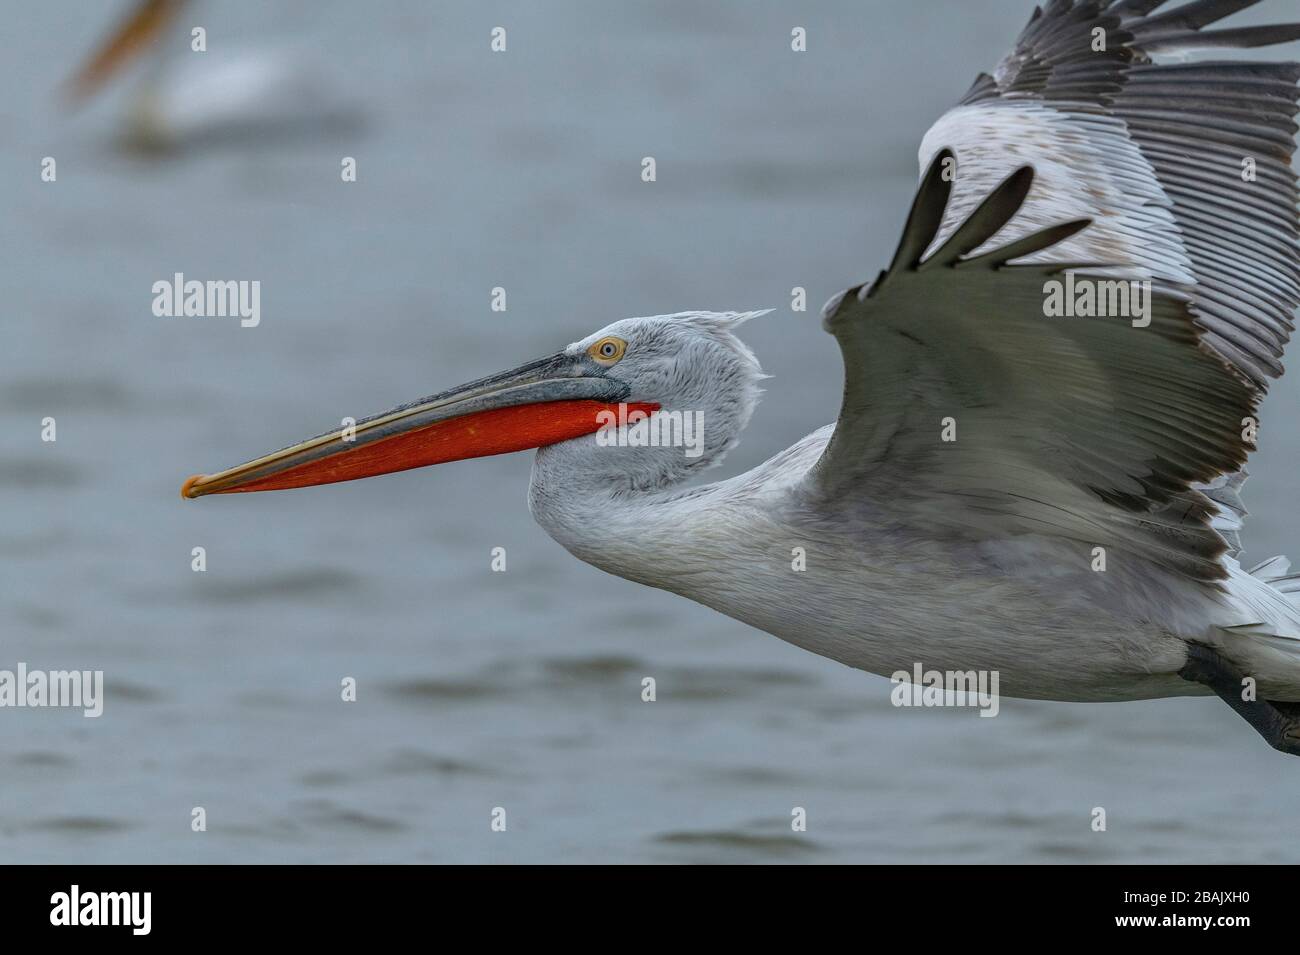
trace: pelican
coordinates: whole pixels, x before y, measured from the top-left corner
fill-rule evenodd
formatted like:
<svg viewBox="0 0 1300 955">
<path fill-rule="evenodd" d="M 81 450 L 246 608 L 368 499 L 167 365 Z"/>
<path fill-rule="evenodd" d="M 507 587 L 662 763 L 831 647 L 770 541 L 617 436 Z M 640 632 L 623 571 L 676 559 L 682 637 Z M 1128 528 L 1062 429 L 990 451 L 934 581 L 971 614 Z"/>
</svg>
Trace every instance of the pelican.
<svg viewBox="0 0 1300 955">
<path fill-rule="evenodd" d="M 318 134 L 355 125 L 360 114 L 331 87 L 325 69 L 301 51 L 280 47 L 231 49 L 220 36 L 206 38 L 210 48 L 202 52 L 193 51 L 191 30 L 204 22 L 180 16 L 199 7 L 190 0 L 140 0 L 75 72 L 65 91 L 69 104 L 79 105 L 104 88 L 113 77 L 139 58 L 149 62 L 130 100 L 120 137 L 124 143 L 141 150 L 164 152 L 205 140 L 256 140 Z"/>
<path fill-rule="evenodd" d="M 1111 701 L 1217 694 L 1278 750 L 1300 756 L 1300 579 L 1279 556 L 1247 571 L 1239 564 L 1242 484 L 1263 393 L 1277 375 L 1300 295 L 1296 179 L 1292 169 L 1300 64 L 1185 59 L 1186 53 L 1263 46 L 1300 38 L 1300 25 L 1205 29 L 1257 0 L 1196 0 L 1163 11 L 1164 0 L 1054 0 L 1036 11 L 1010 54 L 929 130 L 919 150 L 922 178 L 893 259 L 878 277 L 834 296 L 821 313 L 842 354 L 845 384 L 838 419 L 743 475 L 713 483 L 687 483 L 723 460 L 756 409 L 761 366 L 737 333 L 758 312 L 690 312 L 618 320 L 549 356 L 397 408 L 218 473 L 188 478 L 183 497 L 292 488 L 353 479 L 449 461 L 536 448 L 527 503 L 534 519 L 574 556 L 607 572 L 688 598 L 812 652 L 879 675 L 911 672 L 916 663 L 946 671 L 992 671 L 1006 696 L 1063 701 Z M 639 435 L 647 422 L 695 414 L 705 425 L 698 453 Z M 1073 288 L 1079 310 L 1059 315 L 1050 301 Z"/>
</svg>

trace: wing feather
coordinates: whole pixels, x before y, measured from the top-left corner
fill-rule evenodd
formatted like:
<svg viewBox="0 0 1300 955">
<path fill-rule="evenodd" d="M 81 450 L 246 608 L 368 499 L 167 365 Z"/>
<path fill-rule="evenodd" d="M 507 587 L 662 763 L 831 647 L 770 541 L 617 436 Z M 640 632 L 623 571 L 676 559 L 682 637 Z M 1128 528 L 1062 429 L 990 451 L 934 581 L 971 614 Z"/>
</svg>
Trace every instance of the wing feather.
<svg viewBox="0 0 1300 955">
<path fill-rule="evenodd" d="M 1205 29 L 1261 0 L 1051 0 L 1034 13 L 1008 56 L 930 129 L 919 152 L 925 174 L 894 261 L 872 286 L 852 289 L 828 303 L 825 320 L 844 352 L 847 379 L 840 421 L 808 484 L 813 492 L 869 508 L 884 502 L 901 520 L 997 533 L 1034 529 L 1120 547 L 1207 581 L 1223 578 L 1222 556 L 1239 548 L 1241 470 L 1249 449 L 1241 431 L 1281 366 L 1300 300 L 1300 217 L 1293 161 L 1300 99 L 1300 63 L 1220 60 L 1160 61 L 1164 55 L 1268 46 L 1300 39 L 1300 25 Z M 1152 322 L 1146 330 L 1094 319 L 1047 319 L 1042 315 L 1043 284 L 1068 269 L 1097 281 L 1141 278 L 1153 283 Z M 956 418 L 962 437 L 949 447 L 936 440 L 939 418 Z"/>
<path fill-rule="evenodd" d="M 998 534 L 1044 532 L 1154 560 L 1199 580 L 1214 581 L 1226 576 L 1220 560 L 1229 543 L 1214 525 L 1221 502 L 1196 488 L 1239 471 L 1249 450 L 1241 422 L 1254 413 L 1259 389 L 1205 344 L 1185 290 L 1157 280 L 1150 282 L 1149 325 L 1120 314 L 1085 318 L 1049 317 L 1044 303 L 1054 282 L 1103 283 L 1131 281 L 1094 264 L 1079 272 L 1059 262 L 1028 263 L 1026 256 L 1053 253 L 1087 228 L 1087 220 L 1056 224 L 977 255 L 969 255 L 1017 215 L 1033 187 L 1033 169 L 1019 168 L 991 192 L 933 253 L 921 258 L 913 251 L 936 245 L 954 192 L 944 172 L 953 156 L 941 150 L 925 173 L 893 263 L 872 285 L 851 289 L 827 305 L 823 324 L 838 339 L 845 362 L 845 392 L 839 421 L 820 461 L 809 473 L 808 488 L 827 507 L 883 509 L 901 523 L 939 533 Z M 944 438 L 944 423 L 955 425 L 955 441 Z"/>
<path fill-rule="evenodd" d="M 1050 201 L 1067 215 L 1092 217 L 1097 221 L 1087 253 L 1107 252 L 1106 260 L 1144 270 L 1154 277 L 1189 285 L 1193 314 L 1207 332 L 1206 343 L 1263 388 L 1283 371 L 1279 359 L 1293 329 L 1293 314 L 1300 301 L 1300 221 L 1293 161 L 1300 95 L 1300 64 L 1234 61 L 1156 62 L 1162 55 L 1277 45 L 1300 39 L 1300 24 L 1204 29 L 1262 0 L 1197 0 L 1174 6 L 1149 1 L 1055 0 L 1031 19 L 1011 52 L 990 76 L 980 77 L 960 105 L 937 123 L 922 146 L 922 166 L 942 146 L 954 150 L 962 179 L 948 227 L 969 208 L 960 191 L 982 196 L 1016 164 L 1032 162 L 1043 181 L 1087 180 L 1087 187 L 1065 187 L 1030 197 L 1025 214 Z M 1106 48 L 1095 49 L 1098 29 Z"/>
</svg>

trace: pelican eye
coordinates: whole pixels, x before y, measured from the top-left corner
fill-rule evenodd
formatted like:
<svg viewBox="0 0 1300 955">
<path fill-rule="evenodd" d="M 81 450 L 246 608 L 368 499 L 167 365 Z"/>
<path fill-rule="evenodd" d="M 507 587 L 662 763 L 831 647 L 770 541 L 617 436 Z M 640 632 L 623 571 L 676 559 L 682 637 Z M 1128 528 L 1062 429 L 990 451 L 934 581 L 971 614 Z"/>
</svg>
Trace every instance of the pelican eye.
<svg viewBox="0 0 1300 955">
<path fill-rule="evenodd" d="M 587 354 L 600 364 L 607 365 L 612 365 L 620 360 L 624 355 L 627 345 L 623 339 L 613 336 L 609 336 L 595 343 L 587 349 Z"/>
</svg>

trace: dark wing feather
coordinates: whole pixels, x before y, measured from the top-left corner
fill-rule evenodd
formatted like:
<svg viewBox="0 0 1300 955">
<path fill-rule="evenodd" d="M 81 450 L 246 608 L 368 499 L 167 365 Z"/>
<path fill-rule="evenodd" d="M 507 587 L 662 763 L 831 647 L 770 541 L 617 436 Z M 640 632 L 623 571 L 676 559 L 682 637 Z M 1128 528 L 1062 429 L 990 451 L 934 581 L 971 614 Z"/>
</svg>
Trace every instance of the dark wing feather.
<svg viewBox="0 0 1300 955">
<path fill-rule="evenodd" d="M 1262 0 L 1197 0 L 1176 6 L 1150 0 L 1054 0 L 1032 18 L 1011 52 L 992 76 L 981 76 L 961 103 L 995 109 L 1030 101 L 1049 106 L 1065 119 L 1098 114 L 1117 120 L 1151 170 L 1168 207 L 1195 280 L 1191 290 L 1193 314 L 1207 333 L 1206 342 L 1261 387 L 1282 372 L 1281 355 L 1293 329 L 1293 314 L 1300 301 L 1300 239 L 1296 179 L 1291 167 L 1294 152 L 1300 64 L 1217 61 L 1168 64 L 1154 61 L 1164 53 L 1271 46 L 1300 39 L 1300 23 L 1204 30 Z M 1104 30 L 1106 50 L 1093 50 L 1094 29 Z M 1243 182 L 1244 160 L 1253 160 L 1256 179 Z M 962 160 L 963 142 L 939 142 L 952 147 Z M 994 169 L 987 174 L 985 186 L 1006 172 Z"/>
<path fill-rule="evenodd" d="M 1030 253 L 1050 252 L 1089 224 L 1078 221 L 1052 226 L 974 257 L 963 253 L 984 243 L 1019 211 L 1034 180 L 1031 168 L 1019 168 L 994 189 L 930 256 L 918 252 L 936 244 L 953 188 L 943 172 L 952 154 L 940 151 L 923 178 L 892 265 L 874 284 L 851 289 L 826 305 L 823 324 L 839 341 L 845 364 L 845 391 L 839 420 L 822 458 L 807 477 L 807 488 L 824 509 L 869 510 L 909 528 L 981 536 L 1036 532 L 1077 540 L 1082 547 L 1102 544 L 1207 582 L 1223 578 L 1224 538 L 1211 527 L 1217 503 L 1196 487 L 1240 468 L 1250 448 L 1242 435 L 1241 419 L 1253 414 L 1259 392 L 1204 343 L 1185 293 L 1157 282 L 1149 299 L 1150 323 L 1142 328 L 1125 317 L 1066 318 L 1045 315 L 1046 283 L 1062 280 L 1065 266 L 1053 262 L 1007 264 Z M 1079 283 L 1117 281 L 1096 265 L 1075 277 Z M 947 418 L 956 426 L 955 442 L 941 436 Z"/>
</svg>

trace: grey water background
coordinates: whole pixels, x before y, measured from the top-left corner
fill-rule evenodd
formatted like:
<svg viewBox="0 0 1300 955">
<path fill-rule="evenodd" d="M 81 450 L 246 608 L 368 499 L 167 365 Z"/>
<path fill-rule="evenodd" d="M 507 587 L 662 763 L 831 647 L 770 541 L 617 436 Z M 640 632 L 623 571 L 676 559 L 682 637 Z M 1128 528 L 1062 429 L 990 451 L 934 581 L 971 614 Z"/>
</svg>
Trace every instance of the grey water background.
<svg viewBox="0 0 1300 955">
<path fill-rule="evenodd" d="M 572 559 L 528 518 L 529 453 L 296 492 L 180 501 L 177 488 L 188 474 L 219 469 L 363 414 L 545 354 L 619 317 L 687 309 L 776 308 L 744 332 L 773 378 L 744 440 L 718 476 L 749 468 L 835 416 L 842 369 L 815 316 L 825 297 L 873 276 L 892 251 L 916 178 L 916 148 L 926 128 L 1008 49 L 1031 10 L 1026 0 L 774 3 L 198 3 L 187 18 L 207 27 L 209 48 L 293 39 L 313 48 L 367 115 L 364 127 L 314 140 L 212 142 L 156 158 L 123 153 L 112 141 L 136 74 L 79 115 L 59 109 L 58 86 L 123 9 L 112 3 L 10 3 L 0 44 L 4 309 L 0 370 L 0 667 L 104 669 L 105 712 L 0 709 L 0 862 L 1276 862 L 1300 860 L 1300 762 L 1279 756 L 1214 699 L 1097 705 L 1005 702 L 996 720 L 967 709 L 894 709 L 887 680 L 847 669 L 678 598 L 604 575 Z M 1299 549 L 1297 375 L 1270 396 L 1248 492 L 1247 562 Z M 262 324 L 153 316 L 151 285 L 179 270 L 194 279 L 260 279 Z M 1295 9 L 1273 2 L 1245 22 L 1285 20 Z M 357 157 L 359 182 L 340 182 L 341 156 Z M 508 53 L 489 52 L 489 30 L 507 27 Z M 507 548 L 508 572 L 490 572 L 490 548 Z M 42 417 L 57 418 L 58 443 L 39 441 Z M 57 158 L 58 182 L 40 182 L 41 157 Z M 792 27 L 807 27 L 808 53 L 790 51 Z M 507 288 L 509 311 L 490 311 L 490 289 Z M 808 288 L 808 312 L 790 311 L 794 285 Z M 658 159 L 658 182 L 639 180 L 644 155 Z M 192 547 L 207 548 L 207 573 L 190 571 Z M 642 677 L 657 679 L 658 702 L 640 701 Z M 791 808 L 807 809 L 808 832 L 791 832 Z M 358 701 L 340 702 L 342 678 L 358 680 Z M 190 831 L 194 806 L 207 810 L 207 832 Z M 507 809 L 508 832 L 488 827 L 496 806 Z M 1107 809 L 1107 832 L 1089 828 L 1096 806 Z"/>
</svg>

